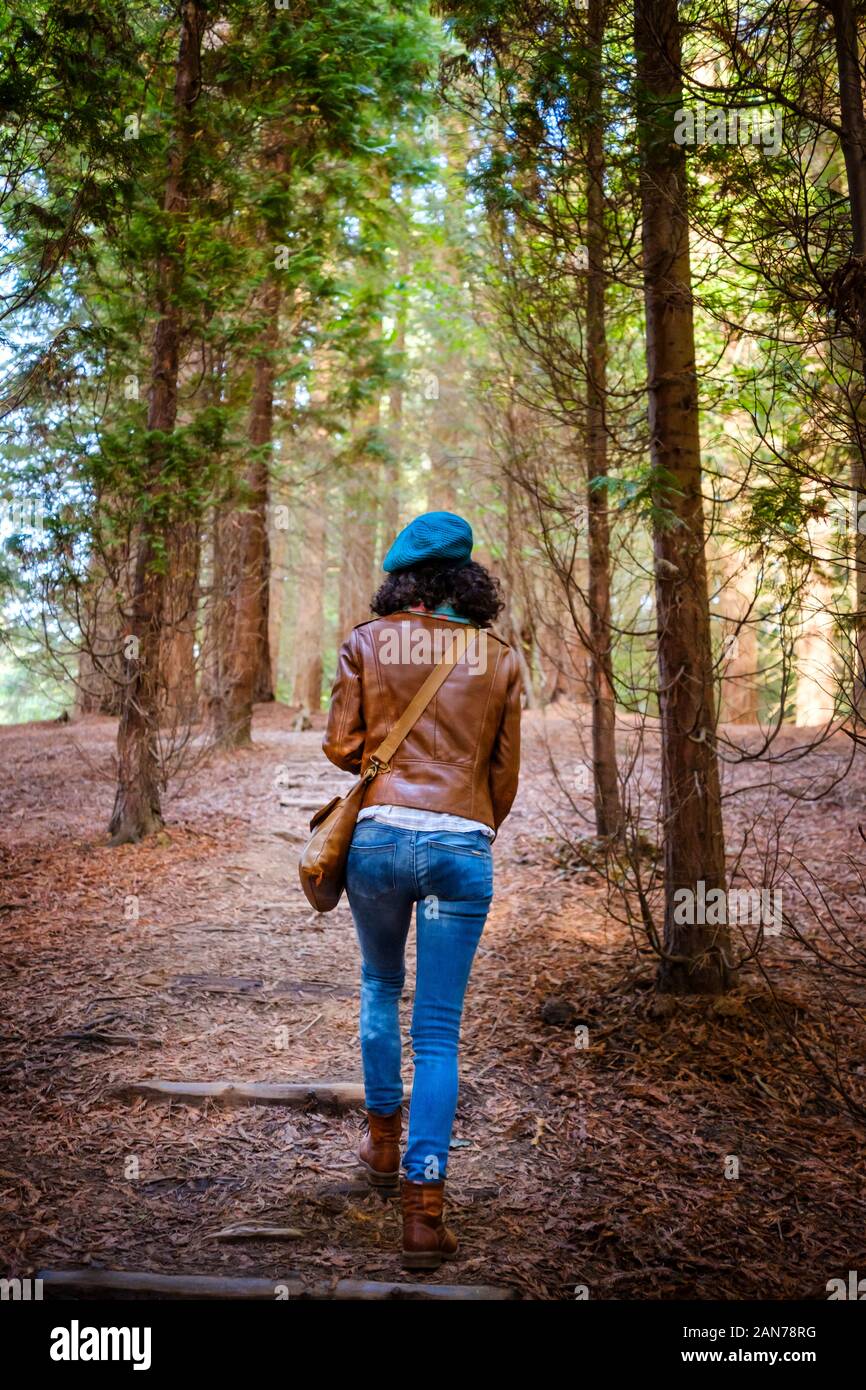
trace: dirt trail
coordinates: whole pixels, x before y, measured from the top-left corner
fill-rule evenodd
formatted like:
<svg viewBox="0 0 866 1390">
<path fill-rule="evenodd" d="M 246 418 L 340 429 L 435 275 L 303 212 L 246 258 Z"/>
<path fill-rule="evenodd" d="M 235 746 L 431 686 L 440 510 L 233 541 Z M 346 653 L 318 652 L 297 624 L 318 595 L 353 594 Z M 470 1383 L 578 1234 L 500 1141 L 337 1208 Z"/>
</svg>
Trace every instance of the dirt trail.
<svg viewBox="0 0 866 1390">
<path fill-rule="evenodd" d="M 400 1280 L 398 1207 L 366 1190 L 355 1157 L 361 1122 L 358 1110 L 160 1103 L 119 1096 L 116 1088 L 137 1079 L 303 1082 L 361 1079 L 357 1027 L 357 951 L 347 906 L 323 918 L 310 911 L 297 882 L 295 859 L 311 810 L 347 782 L 320 755 L 320 732 L 292 733 L 290 712 L 275 706 L 258 711 L 254 749 L 200 769 L 169 808 L 167 831 L 141 845 L 109 850 L 102 834 L 110 793 L 111 721 L 32 726 L 0 731 L 0 754 L 5 766 L 1 1082 L 5 1095 L 0 1172 L 0 1265 L 16 1272 L 83 1266 L 273 1278 Z M 430 1282 L 499 1285 L 531 1298 L 573 1298 L 578 1284 L 600 1297 L 805 1297 L 862 1257 L 863 1157 L 859 1134 L 800 1081 L 763 1005 L 745 996 L 726 1017 L 712 1017 L 705 1002 L 656 1018 L 648 990 L 651 964 L 637 965 L 625 931 L 606 914 L 603 885 L 590 872 L 560 869 L 542 809 L 554 795 L 529 721 L 520 798 L 495 847 L 496 896 L 469 987 L 461 1059 L 462 1082 L 447 1195 L 463 1256 Z M 284 1239 L 215 1239 L 234 1223 L 269 1223 L 295 1232 Z M 402 1017 L 407 1098 L 412 1076 L 408 1033 L 414 976 L 412 935 Z M 568 997 L 575 1009 L 562 1028 L 544 1022 L 539 1008 L 550 995 Z M 723 1156 L 741 1154 L 748 1181 L 725 1182 Z M 573 735 L 561 724 L 556 750 L 577 754 Z M 589 1048 L 575 1047 L 574 1019 L 589 1027 Z M 773 1069 L 787 1075 L 787 1094 L 774 1095 Z"/>
</svg>

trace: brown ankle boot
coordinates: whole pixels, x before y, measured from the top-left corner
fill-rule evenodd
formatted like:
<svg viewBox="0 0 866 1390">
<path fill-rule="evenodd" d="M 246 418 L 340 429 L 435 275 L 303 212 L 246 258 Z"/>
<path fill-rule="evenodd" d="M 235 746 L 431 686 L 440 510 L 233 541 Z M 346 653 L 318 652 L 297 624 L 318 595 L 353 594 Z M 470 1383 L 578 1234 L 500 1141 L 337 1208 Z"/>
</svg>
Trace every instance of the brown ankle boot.
<svg viewBox="0 0 866 1390">
<path fill-rule="evenodd" d="M 437 1182 L 414 1182 L 404 1179 L 401 1188 L 403 1227 L 403 1266 L 412 1269 L 436 1269 L 443 1259 L 453 1259 L 457 1254 L 458 1242 L 455 1236 L 443 1223 L 444 1179 Z"/>
<path fill-rule="evenodd" d="M 391 1115 L 383 1116 L 367 1111 L 367 1126 L 359 1150 L 359 1158 L 367 1173 L 370 1184 L 375 1188 L 396 1190 L 399 1184 L 400 1168 L 400 1144 L 402 1125 L 402 1111 L 399 1106 Z"/>
</svg>

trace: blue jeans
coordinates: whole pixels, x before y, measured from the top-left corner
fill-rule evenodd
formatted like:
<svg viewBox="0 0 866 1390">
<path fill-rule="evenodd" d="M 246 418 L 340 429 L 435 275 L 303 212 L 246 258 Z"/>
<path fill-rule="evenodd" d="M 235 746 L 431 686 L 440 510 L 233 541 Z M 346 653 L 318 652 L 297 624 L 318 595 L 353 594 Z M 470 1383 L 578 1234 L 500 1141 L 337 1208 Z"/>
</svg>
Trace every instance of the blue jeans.
<svg viewBox="0 0 866 1390">
<path fill-rule="evenodd" d="M 374 1114 L 391 1114 L 403 1100 L 399 1003 L 405 976 L 404 951 L 414 906 L 417 902 L 416 949 L 416 985 L 411 1031 L 414 1054 L 414 1074 L 404 1166 L 408 1180 L 425 1183 L 445 1179 L 458 1091 L 458 1043 L 464 996 L 473 960 L 493 895 L 493 861 L 490 840 L 480 832 L 427 832 L 393 827 L 371 819 L 358 823 L 347 860 L 347 894 L 362 955 L 360 1033 L 366 1105 Z"/>
</svg>

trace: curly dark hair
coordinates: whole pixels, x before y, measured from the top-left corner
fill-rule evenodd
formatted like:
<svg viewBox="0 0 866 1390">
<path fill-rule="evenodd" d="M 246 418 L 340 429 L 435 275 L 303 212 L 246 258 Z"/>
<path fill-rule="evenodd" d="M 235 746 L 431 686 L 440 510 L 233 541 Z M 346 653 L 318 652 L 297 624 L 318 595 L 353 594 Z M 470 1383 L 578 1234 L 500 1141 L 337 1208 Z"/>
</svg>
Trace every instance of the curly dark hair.
<svg viewBox="0 0 866 1390">
<path fill-rule="evenodd" d="M 370 607 L 377 616 L 387 616 L 420 603 L 430 609 L 447 602 L 460 614 L 478 627 L 489 627 L 504 607 L 499 581 L 474 560 L 460 567 L 449 561 L 427 561 L 391 573 L 374 595 Z"/>
</svg>

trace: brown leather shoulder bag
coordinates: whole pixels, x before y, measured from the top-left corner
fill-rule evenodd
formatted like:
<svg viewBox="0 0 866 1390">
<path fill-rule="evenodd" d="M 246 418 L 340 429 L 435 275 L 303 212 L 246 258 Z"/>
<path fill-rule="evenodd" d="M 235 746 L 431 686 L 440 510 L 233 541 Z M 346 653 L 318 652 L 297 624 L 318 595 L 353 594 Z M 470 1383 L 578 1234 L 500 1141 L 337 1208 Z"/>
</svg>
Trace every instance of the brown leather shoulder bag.
<svg viewBox="0 0 866 1390">
<path fill-rule="evenodd" d="M 443 683 L 459 658 L 459 644 L 453 642 L 441 661 L 436 664 L 395 725 L 373 754 L 362 777 L 342 798 L 336 797 L 316 812 L 310 822 L 311 836 L 299 859 L 299 874 L 304 893 L 313 907 L 321 913 L 330 911 L 337 905 L 345 887 L 346 863 L 357 819 L 368 784 L 378 773 L 388 771 L 391 758 Z"/>
</svg>

